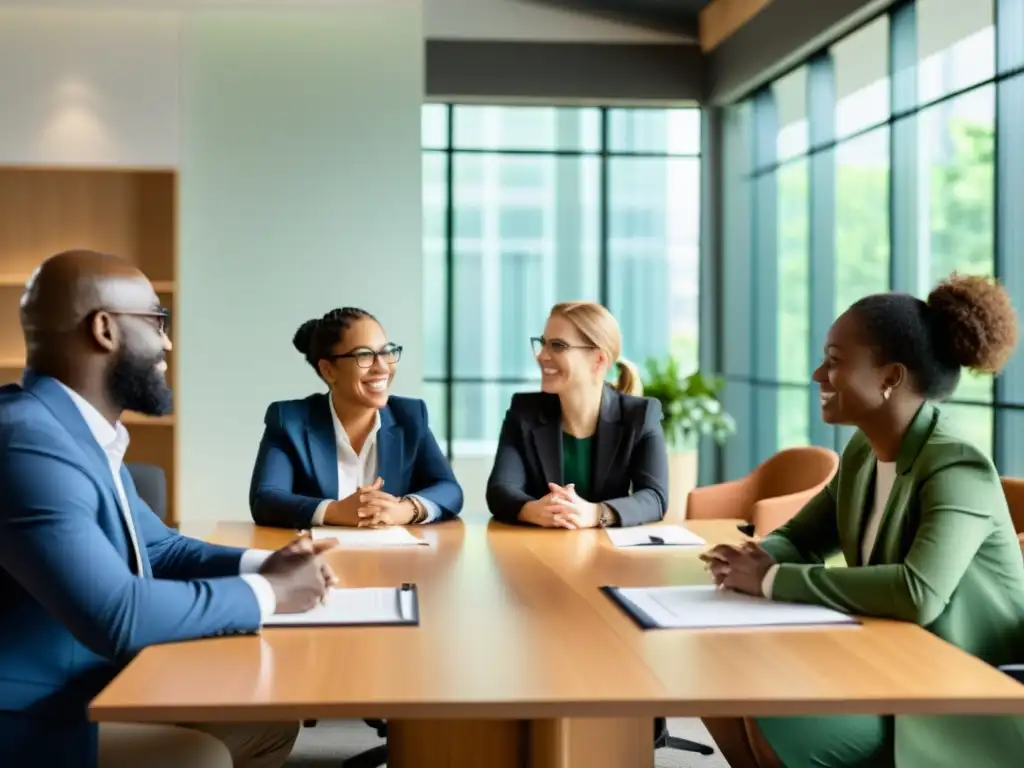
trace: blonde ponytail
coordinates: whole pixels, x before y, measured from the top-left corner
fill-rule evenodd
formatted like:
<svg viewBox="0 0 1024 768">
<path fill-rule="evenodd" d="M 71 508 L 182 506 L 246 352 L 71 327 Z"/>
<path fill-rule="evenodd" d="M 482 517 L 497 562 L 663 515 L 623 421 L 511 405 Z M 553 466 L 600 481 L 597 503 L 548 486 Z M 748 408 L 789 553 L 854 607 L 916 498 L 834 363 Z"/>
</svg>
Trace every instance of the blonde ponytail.
<svg viewBox="0 0 1024 768">
<path fill-rule="evenodd" d="M 618 370 L 618 377 L 614 386 L 616 390 L 625 394 L 637 396 L 643 396 L 643 384 L 639 370 L 635 364 L 628 360 L 620 357 L 616 363 Z"/>
</svg>

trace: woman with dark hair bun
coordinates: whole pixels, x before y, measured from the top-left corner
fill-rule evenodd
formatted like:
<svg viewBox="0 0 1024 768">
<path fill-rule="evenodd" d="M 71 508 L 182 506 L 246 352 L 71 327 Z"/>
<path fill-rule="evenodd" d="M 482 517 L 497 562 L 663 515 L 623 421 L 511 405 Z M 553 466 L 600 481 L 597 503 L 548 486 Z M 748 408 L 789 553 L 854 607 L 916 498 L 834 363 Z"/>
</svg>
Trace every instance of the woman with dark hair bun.
<svg viewBox="0 0 1024 768">
<path fill-rule="evenodd" d="M 1018 345 L 1018 320 L 1004 288 L 990 278 L 953 275 L 933 289 L 926 302 L 906 294 L 878 294 L 859 300 L 835 322 L 828 334 L 823 363 L 814 371 L 824 422 L 857 427 L 831 483 L 788 523 L 755 544 L 716 547 L 703 556 L 717 585 L 773 600 L 816 604 L 852 614 L 913 622 L 994 666 L 1019 662 L 1024 648 L 1024 561 L 996 469 L 985 454 L 960 435 L 934 403 L 952 395 L 963 369 L 998 374 Z M 1017 764 L 1024 753 L 1024 717 L 932 717 L 902 716 L 786 717 L 749 720 L 708 719 L 706 724 L 732 766 L 817 766 L 824 768 L 971 766 Z M 847 567 L 826 567 L 825 561 L 841 554 Z"/>
<path fill-rule="evenodd" d="M 250 487 L 250 510 L 256 524 L 301 529 L 322 524 L 369 527 L 431 522 L 459 515 L 463 502 L 463 492 L 429 428 L 425 402 L 389 394 L 403 347 L 389 341 L 380 323 L 365 310 L 345 306 L 302 324 L 294 335 L 293 344 L 330 390 L 298 400 L 276 402 L 269 405 Z"/>
</svg>

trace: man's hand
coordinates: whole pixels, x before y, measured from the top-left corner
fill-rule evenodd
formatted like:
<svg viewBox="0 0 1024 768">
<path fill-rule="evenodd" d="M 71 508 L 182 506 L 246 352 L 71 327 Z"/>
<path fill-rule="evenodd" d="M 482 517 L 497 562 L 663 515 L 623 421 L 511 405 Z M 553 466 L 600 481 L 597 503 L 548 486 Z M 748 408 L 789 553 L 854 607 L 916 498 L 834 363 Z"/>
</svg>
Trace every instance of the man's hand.
<svg viewBox="0 0 1024 768">
<path fill-rule="evenodd" d="M 572 484 L 562 487 L 550 482 L 549 486 L 550 492 L 540 499 L 529 502 L 522 507 L 519 513 L 519 520 L 534 525 L 551 528 L 577 529 L 596 526 L 599 520 L 599 506 L 579 498 Z"/>
<path fill-rule="evenodd" d="M 330 503 L 326 509 L 323 523 L 327 525 L 358 527 L 363 519 L 359 513 L 364 504 L 361 499 L 366 494 L 379 491 L 383 485 L 382 477 L 377 477 L 373 484 L 357 488 L 355 492 L 343 499 Z"/>
<path fill-rule="evenodd" d="M 410 524 L 417 514 L 416 506 L 411 500 L 398 498 L 381 490 L 379 485 L 364 490 L 360 493 L 357 514 L 359 518 L 358 526 L 369 528 L 406 525 Z"/>
<path fill-rule="evenodd" d="M 273 588 L 276 600 L 276 613 L 300 613 L 311 609 L 324 598 L 328 590 L 337 583 L 337 579 L 330 567 L 322 561 L 320 554 L 338 545 L 337 538 L 315 541 L 304 535 L 271 554 L 260 567 L 259 573 L 266 578 Z"/>
<path fill-rule="evenodd" d="M 767 572 L 777 561 L 756 542 L 747 542 L 741 546 L 718 545 L 699 557 L 708 564 L 708 569 L 716 585 L 754 596 L 763 596 L 762 583 Z"/>
</svg>

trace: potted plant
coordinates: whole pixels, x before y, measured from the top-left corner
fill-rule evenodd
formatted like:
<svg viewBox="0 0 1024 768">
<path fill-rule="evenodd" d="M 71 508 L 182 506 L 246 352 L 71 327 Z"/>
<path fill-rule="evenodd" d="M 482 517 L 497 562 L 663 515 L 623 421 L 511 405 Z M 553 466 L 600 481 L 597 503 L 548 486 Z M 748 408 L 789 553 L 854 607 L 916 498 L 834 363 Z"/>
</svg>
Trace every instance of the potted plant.
<svg viewBox="0 0 1024 768">
<path fill-rule="evenodd" d="M 699 370 L 687 376 L 683 376 L 676 358 L 669 356 L 662 361 L 650 359 L 646 363 L 647 372 L 644 381 L 644 395 L 658 399 L 663 409 L 663 427 L 669 452 L 670 478 L 669 511 L 685 509 L 687 495 L 697 484 L 697 442 L 700 437 L 711 437 L 718 444 L 724 444 L 736 431 L 735 421 L 722 407 L 719 396 L 725 382 L 721 377 L 706 375 Z"/>
</svg>

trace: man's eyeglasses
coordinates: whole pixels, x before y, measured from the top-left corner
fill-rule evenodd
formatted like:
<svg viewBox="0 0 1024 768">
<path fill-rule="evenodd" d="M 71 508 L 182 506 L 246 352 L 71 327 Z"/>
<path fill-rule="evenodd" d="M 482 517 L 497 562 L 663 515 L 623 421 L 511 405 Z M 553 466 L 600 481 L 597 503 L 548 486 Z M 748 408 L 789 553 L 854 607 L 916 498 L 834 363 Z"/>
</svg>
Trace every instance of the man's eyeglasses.
<svg viewBox="0 0 1024 768">
<path fill-rule="evenodd" d="M 358 348 L 347 353 L 329 355 L 327 359 L 354 359 L 359 368 L 371 368 L 379 357 L 385 364 L 390 365 L 398 363 L 401 357 L 403 347 L 395 344 L 389 344 L 376 351 L 366 348 Z"/>
<path fill-rule="evenodd" d="M 171 315 L 170 310 L 164 307 L 158 307 L 152 310 L 135 312 L 107 310 L 109 314 L 113 315 L 130 316 L 147 318 L 154 323 L 159 331 L 166 336 L 170 336 L 170 323 Z"/>
<path fill-rule="evenodd" d="M 535 355 L 539 355 L 545 347 L 553 354 L 557 355 L 561 354 L 570 349 L 596 349 L 595 345 L 574 345 L 558 339 L 552 340 L 548 340 L 542 337 L 531 337 L 531 344 Z"/>
</svg>

